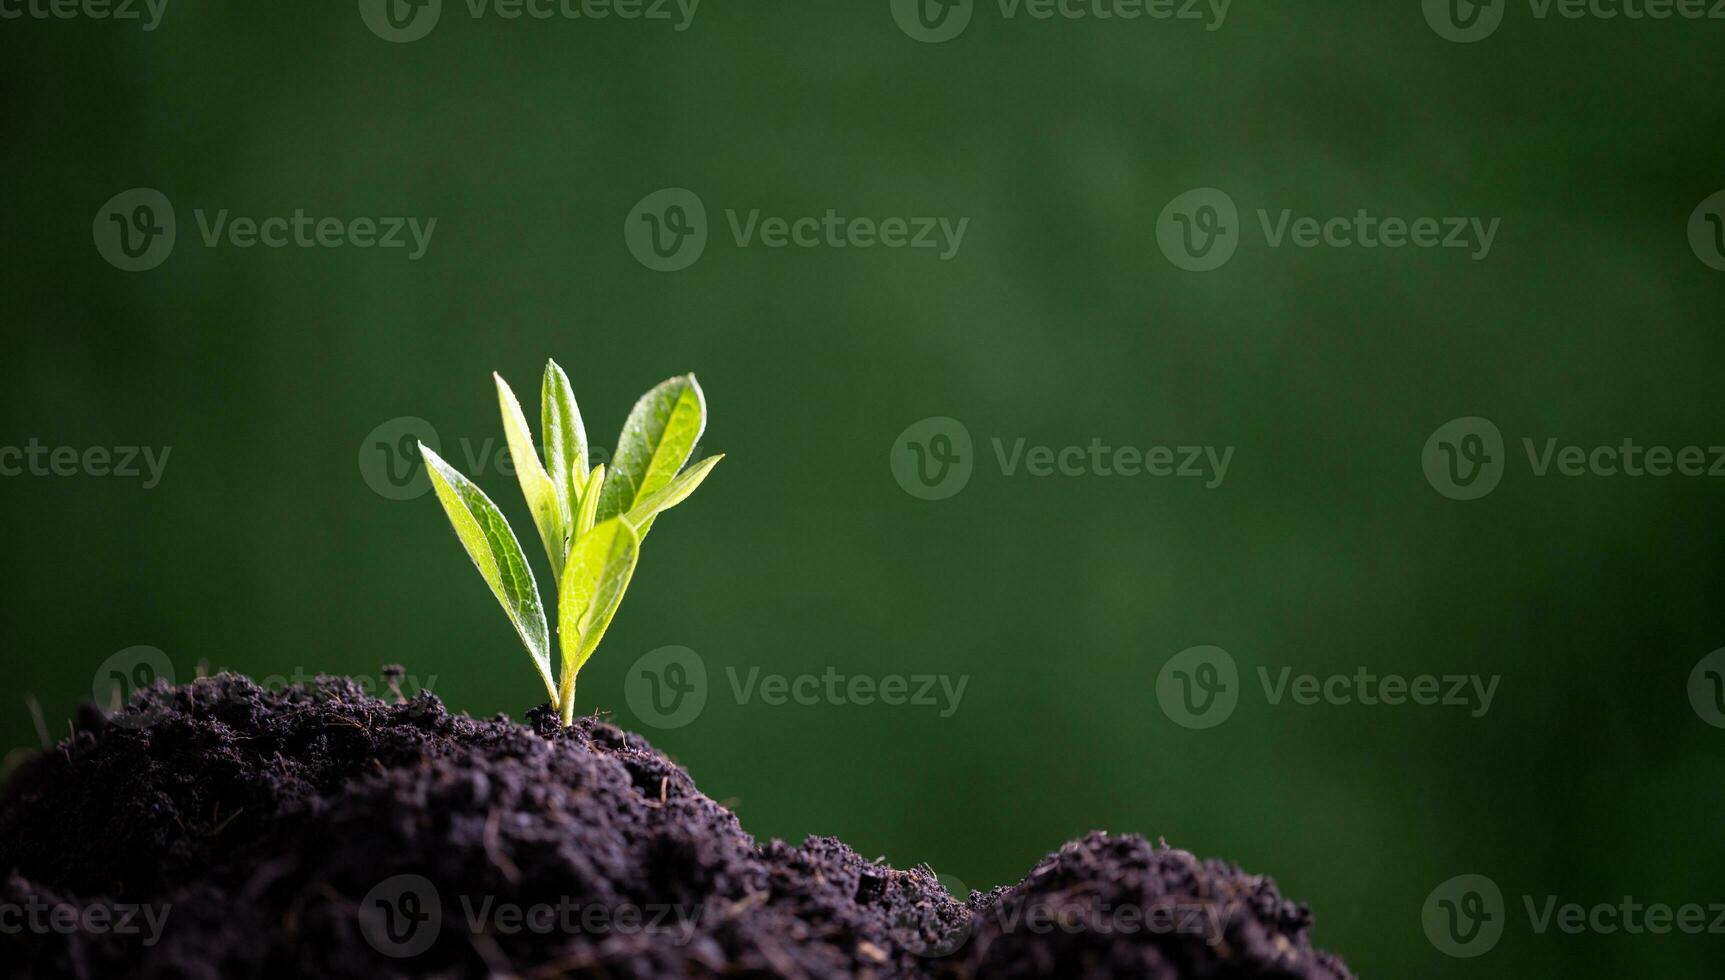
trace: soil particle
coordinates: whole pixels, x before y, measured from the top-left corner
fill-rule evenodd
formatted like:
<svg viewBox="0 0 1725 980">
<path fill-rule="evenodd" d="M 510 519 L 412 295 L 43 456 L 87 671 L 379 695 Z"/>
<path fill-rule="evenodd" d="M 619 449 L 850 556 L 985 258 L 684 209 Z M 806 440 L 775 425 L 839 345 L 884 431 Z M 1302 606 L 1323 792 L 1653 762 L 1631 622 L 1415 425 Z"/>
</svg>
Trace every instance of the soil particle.
<svg viewBox="0 0 1725 980">
<path fill-rule="evenodd" d="M 927 867 L 899 870 L 865 859 L 835 838 L 756 842 L 729 811 L 700 793 L 686 772 L 639 737 L 591 717 L 561 731 L 546 708 L 529 712 L 528 723 L 451 715 L 432 694 L 379 701 L 342 677 L 271 691 L 227 673 L 177 688 L 146 689 L 111 720 L 91 706 L 80 713 L 73 737 L 18 767 L 0 793 L 0 905 L 21 928 L 0 930 L 0 975 L 11 977 L 335 978 L 454 977 L 962 977 L 1349 978 L 1343 964 L 1309 946 L 1310 916 L 1266 879 L 1131 836 L 1091 835 L 1063 846 L 1016 885 L 954 901 Z"/>
</svg>

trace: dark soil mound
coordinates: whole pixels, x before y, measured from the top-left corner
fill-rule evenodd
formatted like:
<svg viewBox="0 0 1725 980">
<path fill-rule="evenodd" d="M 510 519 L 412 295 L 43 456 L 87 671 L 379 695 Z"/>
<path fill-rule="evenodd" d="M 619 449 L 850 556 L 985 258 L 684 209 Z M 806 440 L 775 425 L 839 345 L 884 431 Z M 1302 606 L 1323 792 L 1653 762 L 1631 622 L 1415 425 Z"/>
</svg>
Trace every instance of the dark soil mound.
<svg viewBox="0 0 1725 980">
<path fill-rule="evenodd" d="M 1134 977 L 1347 978 L 1345 967 L 1307 942 L 1308 915 L 1265 879 L 1136 838 L 1095 835 L 1068 844 L 1015 886 L 954 902 L 926 867 L 902 871 L 868 861 L 834 838 L 758 844 L 726 809 L 699 793 L 687 773 L 638 737 L 591 718 L 560 732 L 541 709 L 530 725 L 452 715 L 429 693 L 403 703 L 380 702 L 341 678 L 273 693 L 231 674 L 142 693 L 112 722 L 88 708 L 74 737 L 23 766 L 0 795 L 0 913 L 0 975 L 11 977 L 357 977 L 437 976 Z"/>
</svg>

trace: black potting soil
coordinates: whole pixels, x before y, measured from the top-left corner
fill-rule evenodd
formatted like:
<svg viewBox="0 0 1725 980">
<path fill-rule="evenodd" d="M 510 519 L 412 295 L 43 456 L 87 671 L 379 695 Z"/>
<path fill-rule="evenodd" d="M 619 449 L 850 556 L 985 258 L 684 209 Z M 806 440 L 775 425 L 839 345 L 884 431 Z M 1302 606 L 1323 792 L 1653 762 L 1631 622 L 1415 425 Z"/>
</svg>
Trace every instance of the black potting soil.
<svg viewBox="0 0 1725 980">
<path fill-rule="evenodd" d="M 757 843 L 728 810 L 699 792 L 687 773 L 640 737 L 589 717 L 562 731 L 542 708 L 525 723 L 451 715 L 433 695 L 380 701 L 343 678 L 272 692 L 231 674 L 144 691 L 110 721 L 91 705 L 79 714 L 76 735 L 21 766 L 0 793 L 0 977 L 205 978 L 490 976 L 701 977 L 936 977 L 1349 978 L 1341 961 L 1310 946 L 1308 910 L 1282 897 L 1272 880 L 1133 836 L 1091 835 L 1059 847 L 1016 884 L 955 901 L 926 867 L 900 870 L 865 859 L 836 839 Z"/>
</svg>

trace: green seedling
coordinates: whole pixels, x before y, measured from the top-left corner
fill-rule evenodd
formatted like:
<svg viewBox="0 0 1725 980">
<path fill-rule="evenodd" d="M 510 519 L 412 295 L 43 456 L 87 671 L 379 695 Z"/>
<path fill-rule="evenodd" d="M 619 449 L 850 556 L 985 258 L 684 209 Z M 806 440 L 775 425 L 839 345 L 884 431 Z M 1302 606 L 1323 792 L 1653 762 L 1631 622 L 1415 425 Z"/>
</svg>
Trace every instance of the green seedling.
<svg viewBox="0 0 1725 980">
<path fill-rule="evenodd" d="M 505 611 L 527 649 L 565 727 L 573 721 L 576 677 L 601 641 L 633 576 L 642 541 L 659 515 L 687 499 L 723 456 L 715 454 L 684 469 L 705 428 L 705 397 L 693 374 L 670 379 L 653 388 L 636 403 L 624 426 L 610 464 L 589 467 L 586 432 L 567 377 L 555 361 L 548 361 L 542 384 L 543 463 L 535 452 L 530 429 L 515 395 L 501 377 L 494 373 L 510 455 L 554 576 L 560 669 L 554 682 L 547 620 L 535 579 L 515 533 L 494 503 L 471 481 L 424 444 L 419 445 L 434 490 L 465 549 Z"/>
</svg>

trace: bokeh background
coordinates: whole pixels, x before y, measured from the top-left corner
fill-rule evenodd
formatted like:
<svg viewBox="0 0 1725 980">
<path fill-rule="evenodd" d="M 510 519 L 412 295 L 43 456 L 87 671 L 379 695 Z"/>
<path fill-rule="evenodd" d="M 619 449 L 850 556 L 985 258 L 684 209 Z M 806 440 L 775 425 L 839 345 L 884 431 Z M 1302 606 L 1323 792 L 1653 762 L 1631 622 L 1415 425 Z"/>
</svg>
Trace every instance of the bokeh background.
<svg viewBox="0 0 1725 980">
<path fill-rule="evenodd" d="M 1488 41 L 1452 44 L 1429 27 L 1418 2 L 1234 3 L 1223 23 L 1008 17 L 987 3 L 957 39 L 925 45 L 898 29 L 886 3 L 703 2 L 686 31 L 662 21 L 475 18 L 456 0 L 423 40 L 390 44 L 368 29 L 354 6 L 174 3 L 156 30 L 92 19 L 3 22 L 4 444 L 172 447 L 162 479 L 4 477 L 4 746 L 36 743 L 24 697 L 37 697 L 57 736 L 107 658 L 139 643 L 165 650 L 182 680 L 205 664 L 259 675 L 376 672 L 394 661 L 460 710 L 519 716 L 543 694 L 517 642 L 430 498 L 389 500 L 359 465 L 374 430 L 404 416 L 431 421 L 450 456 L 502 446 L 490 370 L 528 396 L 548 355 L 568 368 L 595 442 L 608 446 L 636 395 L 671 373 L 698 371 L 712 408 L 704 450 L 729 454 L 701 492 L 658 524 L 617 624 L 581 677 L 580 700 L 669 750 L 758 837 L 830 834 L 903 867 L 923 862 L 978 889 L 1013 881 L 1051 848 L 1091 829 L 1141 833 L 1269 875 L 1317 913 L 1316 940 L 1368 977 L 1713 975 L 1725 961 L 1718 936 L 1534 934 L 1521 901 L 1724 902 L 1725 735 L 1692 710 L 1685 686 L 1698 659 L 1724 645 L 1722 480 L 1533 477 L 1519 442 L 1724 444 L 1725 276 L 1698 262 L 1684 235 L 1692 209 L 1725 186 L 1725 21 L 1539 20 L 1515 5 Z M 1493 252 L 1266 248 L 1255 209 L 1502 218 Z M 724 213 L 944 216 L 971 220 L 960 252 L 737 247 Z M 429 251 L 203 247 L 193 210 L 244 215 L 435 216 Z M 1235 446 L 1227 481 L 1002 475 L 990 440 L 1035 444 Z M 1350 673 L 1502 675 L 1492 709 L 1267 704 L 1255 672 Z M 968 676 L 960 708 L 737 704 L 724 671 Z M 1232 262 L 1206 275 L 1179 270 L 1157 250 L 1156 216 L 1180 192 L 1225 188 L 1251 223 Z M 1435 427 L 1466 414 L 1491 418 L 1511 445 L 1502 485 L 1472 503 L 1446 499 L 1421 474 L 1421 448 Z M 1426 941 L 1421 907 L 1436 884 L 1463 872 L 1490 875 L 1511 904 L 1499 947 L 1463 965 Z M 708 207 L 712 236 L 700 261 L 674 274 L 647 270 L 626 248 L 622 228 L 635 202 L 664 186 L 692 189 Z M 1232 653 L 1246 688 L 1227 723 L 1202 732 L 1172 724 L 1155 697 L 1158 670 L 1176 652 L 1207 643 Z M 930 503 L 903 492 L 887 464 L 899 432 L 930 415 L 958 418 L 976 440 L 975 475 L 959 495 Z M 115 193 L 156 187 L 178 210 L 179 244 L 159 269 L 119 272 L 92 245 L 92 217 Z M 630 664 L 667 643 L 698 650 L 714 684 L 700 717 L 673 731 L 642 724 L 623 696 Z M 522 531 L 530 526 L 513 479 L 488 466 L 478 479 Z"/>
</svg>

